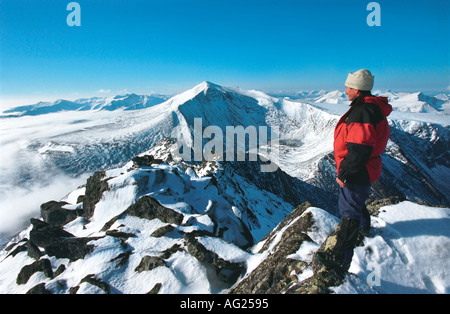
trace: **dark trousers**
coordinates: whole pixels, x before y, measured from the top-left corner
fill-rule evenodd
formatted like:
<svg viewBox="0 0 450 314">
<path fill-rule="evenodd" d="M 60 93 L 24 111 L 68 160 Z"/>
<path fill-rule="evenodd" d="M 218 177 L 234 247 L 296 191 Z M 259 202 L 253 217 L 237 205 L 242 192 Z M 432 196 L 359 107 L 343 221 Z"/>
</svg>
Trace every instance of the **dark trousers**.
<svg viewBox="0 0 450 314">
<path fill-rule="evenodd" d="M 346 264 L 350 264 L 353 254 L 354 249 L 360 228 L 366 229 L 370 229 L 370 215 L 367 210 L 365 203 L 369 195 L 370 185 L 359 185 L 347 184 L 344 189 L 340 188 L 339 207 L 341 216 L 342 216 L 337 237 L 336 245 L 334 249 L 334 252 L 341 261 Z"/>
<path fill-rule="evenodd" d="M 365 203 L 369 196 L 370 185 L 359 185 L 347 184 L 344 189 L 340 188 L 339 204 L 340 214 L 342 216 L 354 220 L 359 220 L 361 228 L 366 229 L 370 228 L 370 215 L 367 210 Z"/>
</svg>

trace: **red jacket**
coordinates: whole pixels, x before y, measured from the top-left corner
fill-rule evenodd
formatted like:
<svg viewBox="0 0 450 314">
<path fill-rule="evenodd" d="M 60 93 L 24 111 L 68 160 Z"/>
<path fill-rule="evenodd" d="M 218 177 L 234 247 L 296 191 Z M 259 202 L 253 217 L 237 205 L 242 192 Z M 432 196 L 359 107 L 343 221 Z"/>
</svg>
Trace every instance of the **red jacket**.
<svg viewBox="0 0 450 314">
<path fill-rule="evenodd" d="M 342 117 L 335 128 L 334 139 L 334 152 L 337 169 L 338 177 L 345 183 L 357 184 L 361 185 L 370 184 L 379 178 L 381 174 L 382 164 L 380 155 L 384 152 L 390 135 L 390 129 L 386 118 L 392 111 L 392 107 L 388 102 L 387 97 L 376 97 L 371 95 L 369 96 L 360 96 L 353 101 L 349 110 Z"/>
</svg>

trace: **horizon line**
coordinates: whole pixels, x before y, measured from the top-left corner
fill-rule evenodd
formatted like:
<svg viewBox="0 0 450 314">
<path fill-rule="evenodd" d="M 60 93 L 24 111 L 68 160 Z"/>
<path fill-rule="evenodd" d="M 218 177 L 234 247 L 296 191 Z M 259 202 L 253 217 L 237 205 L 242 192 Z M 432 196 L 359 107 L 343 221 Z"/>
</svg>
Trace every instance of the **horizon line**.
<svg viewBox="0 0 450 314">
<path fill-rule="evenodd" d="M 149 96 L 156 95 L 172 97 L 194 88 L 199 85 L 206 82 L 223 87 L 230 88 L 236 88 L 246 90 L 251 90 L 260 91 L 274 97 L 288 97 L 297 94 L 312 92 L 318 92 L 323 91 L 327 93 L 335 91 L 344 92 L 344 89 L 332 88 L 288 89 L 273 89 L 243 88 L 238 85 L 220 84 L 207 80 L 205 80 L 187 89 L 178 88 L 177 91 L 169 92 L 151 90 L 144 92 L 135 91 L 131 91 L 127 88 L 113 91 L 112 89 L 102 89 L 92 92 L 68 92 L 64 95 L 56 95 L 16 96 L 0 96 L 0 111 L 3 111 L 20 106 L 33 105 L 43 102 L 55 102 L 59 100 L 76 101 L 76 100 L 94 98 L 107 98 L 130 95 Z M 387 88 L 374 88 L 372 92 L 411 93 L 409 94 L 421 92 L 425 94 L 431 94 L 435 95 L 442 94 L 450 94 L 450 85 L 445 90 L 439 89 L 425 89 L 421 90 L 400 88 L 401 89 Z"/>
</svg>

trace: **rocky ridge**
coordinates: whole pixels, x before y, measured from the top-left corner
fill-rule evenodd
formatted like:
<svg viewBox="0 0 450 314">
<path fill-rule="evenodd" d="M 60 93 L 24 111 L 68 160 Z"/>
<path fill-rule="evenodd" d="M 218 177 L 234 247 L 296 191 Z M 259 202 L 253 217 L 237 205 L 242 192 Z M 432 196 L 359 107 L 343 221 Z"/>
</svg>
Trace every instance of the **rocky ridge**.
<svg viewBox="0 0 450 314">
<path fill-rule="evenodd" d="M 2 290 L 18 293 L 42 294 L 55 293 L 172 293 L 301 294 L 333 293 L 342 286 L 351 285 L 359 293 L 377 293 L 376 289 L 368 285 L 353 272 L 343 277 L 315 263 L 313 257 L 314 251 L 327 249 L 325 239 L 338 223 L 338 218 L 308 202 L 304 202 L 296 208 L 290 204 L 289 193 L 284 199 L 266 190 L 250 193 L 250 183 L 236 173 L 235 168 L 221 163 L 203 163 L 191 164 L 175 161 L 168 151 L 171 141 L 163 141 L 157 148 L 139 156 L 122 168 L 98 172 L 88 179 L 86 185 L 78 189 L 59 202 L 51 201 L 41 205 L 41 219 L 31 219 L 31 226 L 17 237 L 1 252 L 0 263 Z M 367 204 L 374 217 L 386 206 L 403 202 L 404 198 L 393 197 Z M 237 192 L 237 186 L 244 187 L 246 191 Z M 238 201 L 231 204 L 231 195 Z M 269 201 L 259 202 L 263 196 Z M 262 204 L 270 204 L 264 211 Z M 283 177 L 282 172 L 274 175 Z"/>
</svg>

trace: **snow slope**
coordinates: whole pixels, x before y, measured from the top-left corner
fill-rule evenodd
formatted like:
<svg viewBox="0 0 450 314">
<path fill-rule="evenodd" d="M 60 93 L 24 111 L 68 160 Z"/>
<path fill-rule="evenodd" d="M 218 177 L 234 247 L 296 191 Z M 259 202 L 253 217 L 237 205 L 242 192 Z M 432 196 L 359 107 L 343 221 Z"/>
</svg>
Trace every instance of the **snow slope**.
<svg viewBox="0 0 450 314">
<path fill-rule="evenodd" d="M 90 242 L 95 248 L 83 258 L 69 258 L 70 252 L 63 256 L 50 254 L 48 246 L 39 248 L 42 253 L 40 260 L 48 259 L 55 270 L 65 264 L 62 275 L 50 278 L 39 272 L 33 275 L 23 284 L 15 284 L 22 267 L 33 263 L 34 259 L 19 248 L 25 239 L 40 241 L 33 232 L 38 227 L 28 228 L 12 241 L 17 244 L 0 254 L 0 293 L 24 293 L 43 281 L 53 293 L 69 293 L 71 288 L 78 286 L 77 293 L 102 293 L 106 292 L 81 281 L 89 275 L 94 274 L 96 279 L 107 283 L 113 293 L 146 293 L 156 285 L 162 284 L 159 293 L 217 293 L 230 286 L 228 277 L 233 268 L 218 269 L 210 260 L 203 260 L 194 253 L 204 248 L 209 252 L 213 252 L 217 263 L 242 268 L 250 253 L 242 250 L 261 238 L 290 212 L 292 205 L 270 192 L 257 189 L 249 180 L 220 169 L 221 165 L 207 164 L 200 166 L 181 164 L 176 162 L 156 164 L 151 166 L 137 167 L 132 161 L 123 167 L 106 171 L 104 177 L 108 187 L 96 205 L 94 214 L 90 219 L 79 217 L 63 226 L 75 239 L 91 238 Z M 147 196 L 158 201 L 168 211 L 173 211 L 183 218 L 178 222 L 169 222 L 159 216 L 155 219 L 125 212 L 130 206 Z M 87 192 L 87 187 L 80 187 L 64 198 L 64 208 L 70 210 L 81 209 L 85 203 L 77 203 L 79 196 Z M 160 267 L 144 271 L 135 271 L 145 256 L 159 257 Z M 198 176 L 211 170 L 215 173 L 204 176 Z M 247 203 L 244 208 L 239 199 L 245 199 Z M 155 149 L 156 154 L 162 149 Z"/>
<path fill-rule="evenodd" d="M 364 240 L 364 246 L 356 250 L 354 260 L 349 271 L 357 274 L 361 278 L 367 278 L 370 282 L 376 284 L 373 289 L 380 293 L 439 293 L 446 294 L 450 293 L 450 208 L 431 207 L 420 205 L 406 201 L 396 205 L 387 206 L 382 208 L 378 217 L 374 217 L 372 224 L 376 232 L 375 237 Z M 339 293 L 350 292 L 352 281 L 334 291 Z M 359 291 L 353 287 L 354 291 Z"/>
<path fill-rule="evenodd" d="M 449 208 L 430 207 L 406 201 L 397 204 L 381 207 L 378 215 L 372 218 L 372 235 L 364 240 L 363 244 L 355 249 L 355 253 L 349 272 L 341 281 L 332 276 L 327 279 L 314 274 L 312 267 L 313 256 L 339 222 L 338 218 L 317 207 L 310 207 L 297 217 L 295 211 L 266 237 L 252 248 L 246 275 L 231 289 L 233 293 L 307 293 L 328 292 L 342 294 L 448 294 L 450 287 L 449 269 L 450 259 Z M 297 243 L 292 242 L 295 235 L 298 239 Z M 301 210 L 301 206 L 295 210 Z"/>
<path fill-rule="evenodd" d="M 272 253 L 287 229 L 298 220 L 297 218 L 280 228 L 276 228 L 278 223 L 294 209 L 292 205 L 268 191 L 256 189 L 251 181 L 231 173 L 223 175 L 227 170 L 224 164 L 207 163 L 199 165 L 185 163 L 156 161 L 151 165 L 137 166 L 132 161 L 123 167 L 106 171 L 103 177 L 109 187 L 97 203 L 92 218 L 81 216 L 62 226 L 64 230 L 72 235 L 72 239 L 93 239 L 87 243 L 94 248 L 83 257 L 71 257 L 71 251 L 50 251 L 52 245 L 42 244 L 32 250 L 29 241 L 43 241 L 36 235 L 40 228 L 36 222 L 17 236 L 0 255 L 0 293 L 24 293 L 37 286 L 50 293 L 146 293 L 150 291 L 161 293 L 225 293 L 237 282 L 247 276 Z M 372 218 L 373 237 L 365 239 L 362 247 L 357 248 L 350 270 L 342 285 L 330 289 L 336 293 L 450 293 L 450 209 L 420 205 L 406 201 L 395 205 L 380 207 L 378 216 Z M 338 218 L 318 207 L 311 207 L 301 215 L 312 215 L 313 226 L 306 231 L 310 241 L 304 241 L 295 253 L 287 258 L 311 263 L 313 254 L 338 222 Z M 174 211 L 183 218 L 177 222 L 169 222 L 163 217 L 140 216 L 128 210 L 133 204 L 146 197 L 155 198 L 167 211 Z M 66 197 L 65 210 L 81 209 L 86 203 L 79 203 L 79 196 L 86 194 L 88 188 L 80 187 Z M 301 273 L 291 273 L 300 283 L 314 274 L 308 265 Z M 148 153 L 167 155 L 166 145 Z M 246 209 L 236 202 L 242 197 L 249 203 Z M 257 244 L 247 251 L 249 235 Z M 260 250 L 268 240 L 272 241 L 265 251 Z M 273 230 L 278 230 L 268 238 L 262 236 Z M 227 187 L 240 186 L 236 189 L 220 186 L 219 181 Z"/>
</svg>

